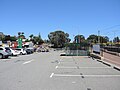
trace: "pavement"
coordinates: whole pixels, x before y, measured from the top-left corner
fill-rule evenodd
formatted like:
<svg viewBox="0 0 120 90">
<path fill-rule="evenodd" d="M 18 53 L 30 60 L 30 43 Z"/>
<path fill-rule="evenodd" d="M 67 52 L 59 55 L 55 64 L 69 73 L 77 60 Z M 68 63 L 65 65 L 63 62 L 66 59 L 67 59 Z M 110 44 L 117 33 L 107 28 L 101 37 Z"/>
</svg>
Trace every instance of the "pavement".
<svg viewBox="0 0 120 90">
<path fill-rule="evenodd" d="M 100 60 L 93 59 L 85 56 L 60 56 L 61 51 L 49 51 L 51 52 L 36 53 L 29 55 L 25 55 L 17 57 L 11 57 L 11 59 L 1 59 L 0 62 L 0 90 L 119 90 L 120 88 L 120 71 L 99 61 Z"/>
<path fill-rule="evenodd" d="M 113 64 L 115 64 L 115 65 L 120 67 L 120 56 L 113 55 L 105 52 L 103 52 L 103 54 L 104 60 Z"/>
</svg>

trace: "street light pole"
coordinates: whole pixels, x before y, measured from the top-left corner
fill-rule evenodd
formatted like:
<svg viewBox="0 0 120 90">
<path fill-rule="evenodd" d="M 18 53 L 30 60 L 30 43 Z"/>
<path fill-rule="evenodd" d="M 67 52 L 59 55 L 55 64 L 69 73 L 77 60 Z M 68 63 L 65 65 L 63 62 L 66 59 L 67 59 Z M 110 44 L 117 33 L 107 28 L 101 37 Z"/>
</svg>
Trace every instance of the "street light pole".
<svg viewBox="0 0 120 90">
<path fill-rule="evenodd" d="M 100 44 L 100 31 L 98 29 L 98 44 Z"/>
</svg>

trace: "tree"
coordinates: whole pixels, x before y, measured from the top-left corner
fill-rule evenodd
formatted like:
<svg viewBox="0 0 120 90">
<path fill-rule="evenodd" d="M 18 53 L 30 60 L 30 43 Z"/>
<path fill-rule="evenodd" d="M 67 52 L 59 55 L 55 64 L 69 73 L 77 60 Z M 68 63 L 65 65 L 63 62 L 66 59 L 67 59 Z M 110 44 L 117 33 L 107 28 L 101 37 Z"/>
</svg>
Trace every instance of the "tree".
<svg viewBox="0 0 120 90">
<path fill-rule="evenodd" d="M 82 35 L 77 35 L 74 37 L 74 41 L 77 43 L 80 43 L 85 41 L 85 37 Z"/>
<path fill-rule="evenodd" d="M 16 41 L 17 39 L 17 37 L 15 36 L 6 35 L 4 39 L 4 41 Z"/>
<path fill-rule="evenodd" d="M 10 41 L 10 35 L 5 35 L 5 41 Z"/>
<path fill-rule="evenodd" d="M 34 35 L 32 34 L 28 37 L 30 37 L 30 40 L 32 40 Z"/>
<path fill-rule="evenodd" d="M 87 40 L 88 42 L 93 43 L 97 43 L 98 39 L 98 36 L 93 34 L 91 35 L 87 38 Z"/>
<path fill-rule="evenodd" d="M 10 41 L 16 41 L 17 39 L 17 37 L 15 36 L 11 36 L 10 39 Z"/>
<path fill-rule="evenodd" d="M 18 32 L 18 36 L 22 35 L 21 34 L 21 32 Z"/>
<path fill-rule="evenodd" d="M 24 32 L 18 32 L 18 38 L 26 39 L 25 38 Z"/>
<path fill-rule="evenodd" d="M 40 32 L 38 36 L 34 36 L 32 33 L 29 37 L 30 37 L 32 42 L 35 44 L 41 44 L 45 42 L 41 39 L 41 37 Z"/>
<path fill-rule="evenodd" d="M 107 36 L 104 37 L 106 43 L 109 42 L 109 37 Z"/>
<path fill-rule="evenodd" d="M 30 40 L 26 39 L 25 42 L 30 42 Z"/>
<path fill-rule="evenodd" d="M 90 35 L 87 39 L 88 42 L 93 43 L 98 43 L 98 36 L 96 35 Z M 109 38 L 106 36 L 99 36 L 100 40 L 100 43 L 105 43 L 109 42 Z"/>
<path fill-rule="evenodd" d="M 118 36 L 114 38 L 113 41 L 114 43 L 118 43 L 120 40 Z"/>
<path fill-rule="evenodd" d="M 54 44 L 54 47 L 64 47 L 65 43 L 66 43 L 70 42 L 69 35 L 69 34 L 64 32 L 60 30 L 59 31 L 55 31 L 50 33 L 48 36 L 49 39 L 52 44 Z"/>
</svg>

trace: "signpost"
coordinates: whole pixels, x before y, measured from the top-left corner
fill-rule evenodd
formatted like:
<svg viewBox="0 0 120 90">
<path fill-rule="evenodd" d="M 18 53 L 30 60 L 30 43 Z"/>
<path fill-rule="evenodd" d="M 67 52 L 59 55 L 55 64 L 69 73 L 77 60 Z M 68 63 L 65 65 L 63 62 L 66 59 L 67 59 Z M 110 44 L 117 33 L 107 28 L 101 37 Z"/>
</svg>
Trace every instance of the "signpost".
<svg viewBox="0 0 120 90">
<path fill-rule="evenodd" d="M 22 38 L 18 38 L 18 48 L 22 48 Z"/>
</svg>

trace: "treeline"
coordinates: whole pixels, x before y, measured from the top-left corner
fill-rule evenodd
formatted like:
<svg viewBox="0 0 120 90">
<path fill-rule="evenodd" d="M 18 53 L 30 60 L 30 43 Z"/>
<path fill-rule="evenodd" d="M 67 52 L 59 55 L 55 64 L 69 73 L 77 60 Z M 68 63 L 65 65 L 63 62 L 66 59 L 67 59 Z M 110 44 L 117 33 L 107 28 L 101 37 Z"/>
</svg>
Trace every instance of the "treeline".
<svg viewBox="0 0 120 90">
<path fill-rule="evenodd" d="M 29 39 L 26 39 L 24 33 L 25 32 L 18 32 L 18 36 L 14 36 L 6 35 L 3 37 L 3 36 L 1 37 L 0 35 L 0 40 L 5 41 L 15 41 L 19 38 L 25 39 L 25 43 L 26 42 L 32 41 L 34 44 L 41 44 L 45 42 L 53 44 L 54 47 L 63 47 L 67 44 L 65 43 L 68 43 L 72 40 L 69 38 L 69 34 L 63 31 L 59 30 L 53 32 L 50 32 L 48 35 L 48 40 L 43 40 L 41 37 L 40 33 L 36 36 L 32 34 L 29 36 Z M 76 35 L 75 34 L 74 39 L 72 43 L 79 43 L 88 45 L 89 44 L 94 44 L 98 43 L 102 44 L 109 45 L 119 44 L 120 40 L 119 37 L 115 37 L 112 41 L 110 41 L 108 36 L 100 36 L 92 34 L 93 35 L 89 35 L 88 39 L 87 37 L 86 39 L 84 35 Z"/>
<path fill-rule="evenodd" d="M 93 35 L 89 35 L 88 39 L 87 37 L 86 39 L 84 35 L 75 35 L 74 37 L 74 41 L 71 43 L 81 43 L 83 45 L 89 45 L 99 43 L 102 45 L 109 45 L 114 43 L 112 42 L 117 43 L 118 42 L 119 44 L 120 39 L 119 41 L 119 37 L 115 37 L 113 41 L 113 42 L 109 40 L 109 37 L 105 36 L 100 36 L 92 34 Z M 49 40 L 54 46 L 55 47 L 64 47 L 66 43 L 70 42 L 72 40 L 69 38 L 69 34 L 64 32 L 65 31 L 59 31 L 61 30 L 57 31 L 51 32 L 50 33 L 48 36 Z"/>
</svg>

